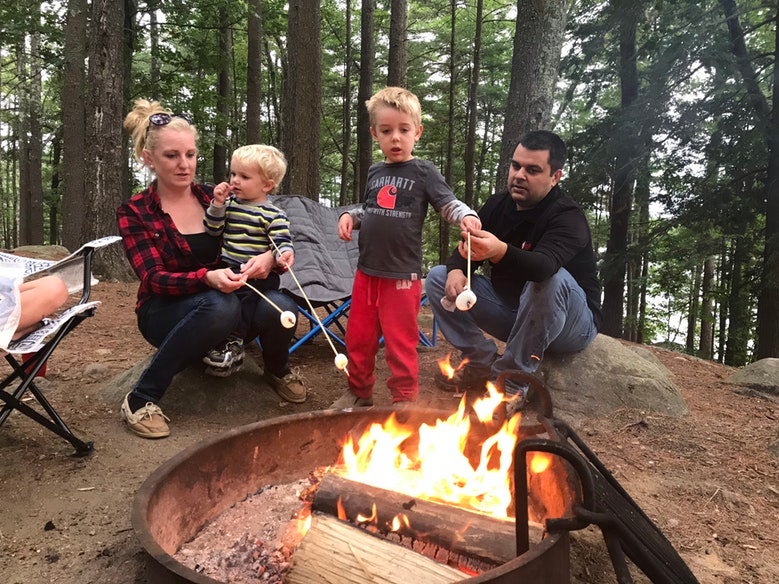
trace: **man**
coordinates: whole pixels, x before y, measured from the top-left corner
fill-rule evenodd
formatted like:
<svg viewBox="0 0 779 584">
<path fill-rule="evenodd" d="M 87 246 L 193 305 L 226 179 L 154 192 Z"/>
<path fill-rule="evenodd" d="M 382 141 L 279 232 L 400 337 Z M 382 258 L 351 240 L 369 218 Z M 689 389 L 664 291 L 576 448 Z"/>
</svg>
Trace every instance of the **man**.
<svg viewBox="0 0 779 584">
<path fill-rule="evenodd" d="M 489 264 L 490 276 L 472 274 L 471 287 L 478 301 L 467 311 L 455 310 L 454 301 L 467 285 L 467 233 L 444 266 L 433 267 L 424 283 L 434 314 L 445 337 L 468 361 L 452 381 L 437 375 L 436 382 L 444 388 L 483 389 L 485 382 L 508 370 L 535 372 L 547 350 L 562 353 L 582 350 L 594 339 L 601 321 L 599 285 L 589 226 L 581 207 L 558 186 L 566 156 L 566 145 L 560 137 L 550 131 L 531 131 L 521 138 L 511 160 L 506 192 L 491 196 L 479 211 L 483 229 L 471 233 L 471 260 L 474 269 L 484 262 Z M 521 406 L 524 388 L 508 384 L 506 410 L 510 418 Z M 506 342 L 505 353 L 498 355 L 496 343 L 483 332 Z"/>
</svg>

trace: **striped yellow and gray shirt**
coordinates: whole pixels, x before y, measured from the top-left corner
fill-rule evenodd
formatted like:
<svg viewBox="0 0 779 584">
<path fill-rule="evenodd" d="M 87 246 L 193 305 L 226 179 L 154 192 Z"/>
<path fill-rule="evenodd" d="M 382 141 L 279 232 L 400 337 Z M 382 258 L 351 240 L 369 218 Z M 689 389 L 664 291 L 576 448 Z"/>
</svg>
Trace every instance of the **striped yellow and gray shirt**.
<svg viewBox="0 0 779 584">
<path fill-rule="evenodd" d="M 204 222 L 206 232 L 214 236 L 223 236 L 221 258 L 230 264 L 241 264 L 258 255 L 272 250 L 277 261 L 281 253 L 293 249 L 289 221 L 286 215 L 282 210 L 268 202 L 247 202 L 230 195 L 223 206 L 217 206 L 212 202 L 206 211 Z"/>
</svg>

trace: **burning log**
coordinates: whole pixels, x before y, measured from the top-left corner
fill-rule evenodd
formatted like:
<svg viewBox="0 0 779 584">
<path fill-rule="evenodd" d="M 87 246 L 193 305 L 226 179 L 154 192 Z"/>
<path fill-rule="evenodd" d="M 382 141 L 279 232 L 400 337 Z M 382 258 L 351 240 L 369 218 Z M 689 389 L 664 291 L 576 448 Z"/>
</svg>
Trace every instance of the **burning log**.
<svg viewBox="0 0 779 584">
<path fill-rule="evenodd" d="M 312 510 L 339 517 L 339 506 L 350 521 L 355 522 L 358 515 L 369 517 L 375 512 L 374 525 L 382 532 L 389 532 L 396 517 L 405 516 L 404 525 L 389 537 L 414 549 L 425 548 L 423 553 L 440 561 L 457 565 L 472 564 L 471 568 L 479 572 L 507 562 L 516 556 L 514 521 L 504 521 L 474 513 L 464 509 L 413 498 L 403 494 L 355 482 L 332 473 L 326 473 L 319 486 L 313 502 Z M 540 529 L 536 534 L 540 541 Z"/>
<path fill-rule="evenodd" d="M 293 564 L 285 579 L 286 584 L 309 584 L 313 582 L 347 583 L 362 582 L 373 582 L 385 584 L 407 584 L 411 582 L 423 582 L 433 584 L 461 581 L 466 575 L 454 568 L 447 566 L 383 540 L 334 517 L 318 514 L 312 516 L 311 527 L 293 557 Z"/>
</svg>

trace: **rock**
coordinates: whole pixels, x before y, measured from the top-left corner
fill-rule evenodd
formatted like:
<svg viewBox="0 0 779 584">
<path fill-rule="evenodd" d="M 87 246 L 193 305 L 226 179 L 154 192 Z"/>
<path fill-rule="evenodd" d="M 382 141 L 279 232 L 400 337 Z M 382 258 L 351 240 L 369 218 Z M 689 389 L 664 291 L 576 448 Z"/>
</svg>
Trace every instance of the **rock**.
<svg viewBox="0 0 779 584">
<path fill-rule="evenodd" d="M 30 258 L 57 261 L 68 256 L 70 252 L 65 247 L 57 245 L 26 245 L 24 246 L 19 246 L 11 251 L 16 255 L 22 256 Z"/>
<path fill-rule="evenodd" d="M 740 369 L 723 381 L 726 383 L 745 386 L 768 393 L 779 395 L 779 358 L 766 358 L 751 363 Z"/>
<path fill-rule="evenodd" d="M 160 402 L 160 406 L 167 415 L 189 414 L 206 417 L 210 414 L 225 414 L 235 416 L 236 422 L 245 423 L 256 420 L 260 411 L 277 408 L 281 400 L 262 378 L 262 367 L 247 354 L 242 370 L 226 378 L 218 378 L 204 374 L 204 365 L 198 364 L 192 366 L 175 376 L 171 384 Z M 103 400 L 116 407 L 132 389 L 142 373 L 148 366 L 152 357 L 150 356 L 141 362 L 111 379 L 100 389 L 99 394 Z"/>
<path fill-rule="evenodd" d="M 613 338 L 600 334 L 586 349 L 577 353 L 560 355 L 546 354 L 537 375 L 551 391 L 556 415 L 562 418 L 577 420 L 581 418 L 603 416 L 622 408 L 632 408 L 675 416 L 686 415 L 687 407 L 679 390 L 671 380 L 669 371 L 645 348 L 628 346 Z"/>
</svg>

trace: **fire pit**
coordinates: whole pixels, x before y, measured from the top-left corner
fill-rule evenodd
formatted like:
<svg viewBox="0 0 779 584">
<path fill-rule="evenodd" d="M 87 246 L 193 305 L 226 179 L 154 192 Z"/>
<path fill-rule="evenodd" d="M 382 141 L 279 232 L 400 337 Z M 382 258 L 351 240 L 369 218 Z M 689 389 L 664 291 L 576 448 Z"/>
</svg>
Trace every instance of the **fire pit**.
<svg viewBox="0 0 779 584">
<path fill-rule="evenodd" d="M 174 582 L 217 583 L 218 581 L 185 566 L 174 559 L 173 554 L 218 515 L 265 486 L 290 482 L 305 476 L 313 469 L 334 464 L 341 453 L 345 437 L 374 423 L 382 423 L 395 411 L 387 407 L 358 411 L 321 411 L 281 417 L 237 428 L 215 438 L 195 445 L 175 456 L 152 473 L 139 490 L 132 509 L 132 524 L 150 559 L 147 563 L 147 578 L 151 584 Z M 569 538 L 567 532 L 550 533 L 521 554 L 497 567 L 470 578 L 463 574 L 462 583 L 533 581 L 555 584 L 569 582 Z M 577 487 L 566 464 L 556 460 L 554 471 L 531 483 L 529 518 L 541 522 L 545 519 L 570 515 Z M 449 414 L 434 410 L 415 409 L 399 412 L 398 416 L 419 423 L 433 424 Z M 545 432 L 540 426 L 521 430 L 520 438 L 532 438 Z M 476 435 L 473 440 L 487 438 Z"/>
</svg>

